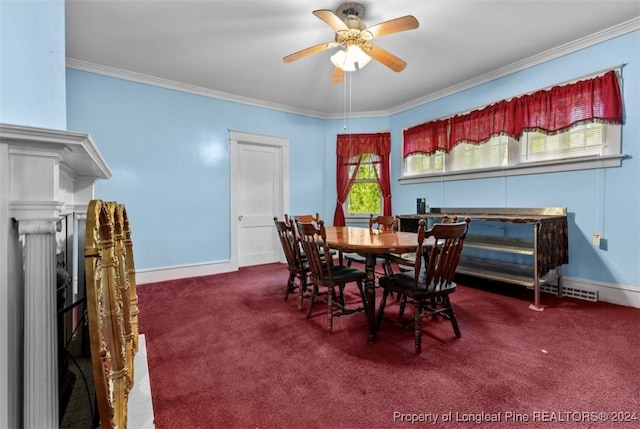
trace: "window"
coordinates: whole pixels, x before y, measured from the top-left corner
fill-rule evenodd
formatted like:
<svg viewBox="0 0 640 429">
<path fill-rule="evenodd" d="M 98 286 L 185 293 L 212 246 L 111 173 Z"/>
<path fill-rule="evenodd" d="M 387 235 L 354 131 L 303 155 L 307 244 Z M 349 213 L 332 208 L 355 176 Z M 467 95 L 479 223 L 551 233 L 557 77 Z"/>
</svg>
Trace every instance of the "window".
<svg viewBox="0 0 640 429">
<path fill-rule="evenodd" d="M 497 136 L 491 138 L 486 143 L 480 144 L 462 143 L 457 145 L 451 152 L 451 165 L 450 169 L 455 171 L 494 167 L 498 168 L 506 166 L 508 162 L 508 140 L 507 136 Z"/>
<path fill-rule="evenodd" d="M 391 143 L 390 132 L 381 132 L 377 133 L 347 134 L 337 134 L 336 149 L 336 204 L 333 226 L 346 226 L 345 218 L 346 214 L 353 217 L 378 213 L 387 216 L 392 214 L 391 199 L 390 172 L 389 165 Z"/>
<path fill-rule="evenodd" d="M 591 123 L 577 126 L 567 131 L 549 135 L 536 131 L 524 132 L 521 138 L 517 140 L 504 135 L 493 137 L 483 144 L 460 143 L 448 153 L 440 152 L 430 155 L 418 153 L 407 156 L 404 163 L 404 177 L 421 175 L 469 172 L 481 170 L 492 170 L 501 171 L 507 168 L 529 167 L 537 165 L 554 164 L 553 171 L 558 171 L 558 163 L 562 162 L 569 166 L 563 169 L 577 169 L 569 165 L 578 162 L 583 165 L 586 159 L 604 158 L 621 156 L 621 126 L 616 124 Z"/>
<path fill-rule="evenodd" d="M 377 179 L 380 174 L 380 157 L 373 154 L 363 154 L 362 157 L 358 156 L 354 157 L 350 160 L 354 165 L 350 168 L 350 176 L 355 173 L 355 168 L 359 168 L 357 172 L 346 203 L 348 216 L 376 215 L 382 213 L 382 202 L 380 186 Z M 362 159 L 358 165 L 358 158 Z"/>
<path fill-rule="evenodd" d="M 620 125 L 614 125 L 599 123 L 591 123 L 575 127 L 565 132 L 551 135 L 547 135 L 536 131 L 525 132 L 519 142 L 519 161 L 523 163 L 591 156 L 605 156 L 620 152 Z"/>
<path fill-rule="evenodd" d="M 621 164 L 622 99 L 616 72 L 611 71 L 599 77 L 532 93 L 509 101 L 503 100 L 479 110 L 418 125 L 404 131 L 403 153 L 404 159 L 401 181 L 409 183 L 439 180 L 444 176 L 455 178 L 472 178 L 617 166 Z"/>
<path fill-rule="evenodd" d="M 445 156 L 443 152 L 438 152 L 432 155 L 428 155 L 421 153 L 417 153 L 407 156 L 404 161 L 404 171 L 405 175 L 413 175 L 427 173 L 440 173 L 445 171 L 444 168 Z"/>
</svg>

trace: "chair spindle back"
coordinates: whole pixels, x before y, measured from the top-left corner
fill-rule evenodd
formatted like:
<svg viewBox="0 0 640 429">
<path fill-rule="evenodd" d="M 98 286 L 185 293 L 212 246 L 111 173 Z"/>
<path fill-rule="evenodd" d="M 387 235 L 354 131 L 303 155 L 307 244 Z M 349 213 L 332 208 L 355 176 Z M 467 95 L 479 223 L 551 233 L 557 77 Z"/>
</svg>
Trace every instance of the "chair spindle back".
<svg viewBox="0 0 640 429">
<path fill-rule="evenodd" d="M 305 254 L 308 262 L 312 277 L 316 279 L 321 279 L 324 275 L 328 275 L 330 280 L 332 280 L 332 272 L 326 267 L 332 267 L 332 257 L 330 249 L 326 241 L 326 234 L 323 220 L 319 220 L 318 226 L 312 223 L 306 223 L 296 220 L 296 224 Z"/>
<path fill-rule="evenodd" d="M 418 244 L 416 252 L 414 288 L 415 293 L 422 285 L 426 285 L 427 290 L 434 291 L 446 288 L 452 283 L 456 268 L 460 260 L 463 245 L 468 229 L 469 222 L 443 223 L 433 225 L 429 230 L 425 231 L 425 220 L 420 220 L 418 231 Z M 435 244 L 424 253 L 423 243 L 425 238 L 431 238 L 435 239 Z"/>
</svg>

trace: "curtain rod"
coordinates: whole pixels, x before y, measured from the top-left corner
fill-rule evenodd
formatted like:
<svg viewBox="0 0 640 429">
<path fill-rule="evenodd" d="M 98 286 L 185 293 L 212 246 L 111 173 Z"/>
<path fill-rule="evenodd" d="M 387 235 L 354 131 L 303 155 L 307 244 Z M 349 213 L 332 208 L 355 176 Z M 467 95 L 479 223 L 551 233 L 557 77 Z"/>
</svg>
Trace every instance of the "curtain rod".
<svg viewBox="0 0 640 429">
<path fill-rule="evenodd" d="M 597 71 L 590 72 L 574 78 L 570 79 L 544 87 L 509 97 L 504 99 L 506 102 L 515 98 L 534 93 L 538 91 L 542 91 L 550 89 L 554 87 L 576 82 L 588 78 L 613 70 L 619 72 L 628 63 L 622 63 L 617 65 L 604 68 Z M 444 119 L 448 119 L 454 116 L 467 114 L 471 112 L 491 105 L 493 103 L 490 103 L 483 106 L 478 106 L 464 111 L 458 112 L 446 117 L 440 117 L 403 128 L 402 132 L 410 128 L 427 123 L 432 121 Z M 620 76 L 618 76 L 619 80 Z"/>
</svg>

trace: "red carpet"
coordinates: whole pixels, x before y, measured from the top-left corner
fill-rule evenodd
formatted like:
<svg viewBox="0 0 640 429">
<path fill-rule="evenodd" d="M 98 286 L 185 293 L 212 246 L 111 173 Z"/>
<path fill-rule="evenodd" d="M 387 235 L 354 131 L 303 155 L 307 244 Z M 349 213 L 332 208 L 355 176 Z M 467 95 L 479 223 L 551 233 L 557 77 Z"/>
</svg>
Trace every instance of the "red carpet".
<svg viewBox="0 0 640 429">
<path fill-rule="evenodd" d="M 591 302 L 542 294 L 543 312 L 528 310 L 532 292 L 514 285 L 494 291 L 463 285 L 452 296 L 463 338 L 456 339 L 449 321 L 424 321 L 423 355 L 414 356 L 413 333 L 383 322 L 376 344 L 368 344 L 365 315 L 360 313 L 335 319 L 333 335 L 326 334 L 326 308 L 319 304 L 310 320 L 297 310 L 296 293 L 287 302 L 281 299 L 288 272 L 283 264 L 243 268 L 239 272 L 138 286 L 141 333 L 145 333 L 156 429 L 195 428 L 394 428 L 423 427 L 450 428 L 640 428 L 640 309 Z"/>
</svg>

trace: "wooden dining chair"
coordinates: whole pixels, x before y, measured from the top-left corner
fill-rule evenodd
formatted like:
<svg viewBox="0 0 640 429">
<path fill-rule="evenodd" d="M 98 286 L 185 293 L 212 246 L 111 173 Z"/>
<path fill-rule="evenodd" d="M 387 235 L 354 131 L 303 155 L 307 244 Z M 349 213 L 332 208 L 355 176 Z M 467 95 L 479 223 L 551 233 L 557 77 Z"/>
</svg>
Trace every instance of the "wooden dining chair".
<svg viewBox="0 0 640 429">
<path fill-rule="evenodd" d="M 398 227 L 398 218 L 394 216 L 378 216 L 370 215 L 369 224 L 370 231 L 387 232 L 397 231 Z M 380 274 L 388 276 L 393 274 L 391 259 L 381 256 L 376 258 L 376 266 L 382 266 L 383 272 Z M 347 266 L 351 266 L 353 262 L 365 264 L 366 260 L 365 256 L 355 253 L 346 253 L 342 256 L 345 258 Z"/>
<path fill-rule="evenodd" d="M 310 270 L 306 259 L 302 253 L 299 241 L 296 236 L 295 227 L 274 217 L 274 222 L 286 260 L 289 274 L 284 293 L 284 300 L 288 300 L 289 295 L 297 289 L 299 290 L 298 306 L 298 310 L 302 310 L 304 296 L 307 286 L 307 280 Z"/>
<path fill-rule="evenodd" d="M 396 263 L 400 271 L 413 271 L 415 260 L 415 253 L 410 254 L 404 254 L 400 255 L 394 254 L 388 256 L 389 261 Z M 440 218 L 439 223 L 454 223 L 458 222 L 458 216 L 450 216 L 444 213 Z M 468 218 L 464 220 L 469 223 L 470 219 Z"/>
<path fill-rule="evenodd" d="M 379 329 L 383 318 L 391 321 L 400 326 L 405 327 L 410 324 L 411 320 L 405 318 L 401 313 L 397 319 L 385 317 L 385 308 L 388 295 L 393 292 L 406 298 L 406 303 L 414 307 L 413 323 L 416 354 L 421 354 L 422 329 L 421 322 L 424 318 L 441 316 L 451 322 L 456 338 L 461 336 L 455 313 L 449 295 L 456 291 L 456 284 L 453 280 L 456 268 L 460 260 L 463 245 L 469 226 L 469 221 L 434 225 L 425 232 L 425 220 L 421 219 L 419 223 L 415 262 L 413 266 L 413 272 L 403 272 L 390 276 L 384 276 L 379 279 L 379 284 L 384 290 L 376 318 L 375 331 Z M 424 249 L 423 245 L 425 238 L 433 238 L 435 244 Z"/>
<path fill-rule="evenodd" d="M 320 216 L 317 211 L 315 215 L 308 214 L 289 216 L 286 214 L 284 215 L 285 221 L 290 226 L 296 236 L 303 259 L 307 258 L 306 257 L 297 229 L 295 225 L 296 222 L 307 223 L 311 223 L 318 226 L 320 220 Z M 338 252 L 334 250 L 331 250 L 331 255 L 335 256 Z M 322 249 L 321 252 L 322 255 Z"/>
<path fill-rule="evenodd" d="M 305 223 L 314 223 L 317 225 L 320 219 L 319 212 L 314 215 L 310 214 L 294 215 L 289 218 L 289 216 L 285 214 L 285 221 L 290 223 L 294 229 L 296 220 L 297 221 Z"/>
<path fill-rule="evenodd" d="M 298 230 L 308 262 L 310 270 L 310 276 L 309 280 L 312 286 L 306 317 L 311 318 L 313 307 L 317 302 L 327 302 L 327 330 L 331 334 L 333 326 L 333 318 L 341 316 L 356 313 L 364 310 L 364 306 L 346 306 L 344 290 L 346 285 L 350 283 L 356 283 L 363 301 L 365 296 L 364 283 L 366 275 L 364 271 L 338 264 L 332 255 L 332 250 L 327 242 L 324 222 L 319 220 L 318 225 L 296 221 L 296 226 Z"/>
<path fill-rule="evenodd" d="M 414 272 L 415 261 L 416 257 L 414 252 L 413 254 L 409 254 L 397 255 L 393 254 L 388 256 L 391 262 L 395 262 L 400 272 Z M 402 319 L 406 306 L 406 298 L 398 294 L 395 299 L 400 303 L 398 315 Z M 444 213 L 440 218 L 440 224 L 457 223 L 458 221 L 458 216 L 450 216 Z M 434 298 L 431 305 L 436 306 L 441 300 Z M 465 218 L 465 222 L 470 223 L 470 218 Z"/>
</svg>

